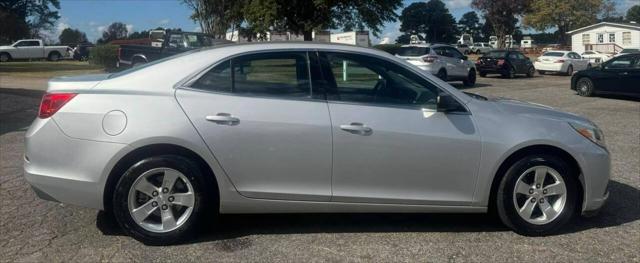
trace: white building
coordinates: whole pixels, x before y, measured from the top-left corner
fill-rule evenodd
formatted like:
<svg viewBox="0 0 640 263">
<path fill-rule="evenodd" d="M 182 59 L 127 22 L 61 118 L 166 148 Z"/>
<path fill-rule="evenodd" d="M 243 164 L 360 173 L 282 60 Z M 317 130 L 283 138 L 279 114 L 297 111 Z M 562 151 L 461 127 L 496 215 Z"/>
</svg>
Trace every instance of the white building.
<svg viewBox="0 0 640 263">
<path fill-rule="evenodd" d="M 589 50 L 592 50 L 611 54 L 616 53 L 625 48 L 640 48 L 640 25 L 634 22 L 630 23 L 602 22 L 567 32 L 567 34 L 571 34 L 572 51 L 579 53 Z"/>
</svg>

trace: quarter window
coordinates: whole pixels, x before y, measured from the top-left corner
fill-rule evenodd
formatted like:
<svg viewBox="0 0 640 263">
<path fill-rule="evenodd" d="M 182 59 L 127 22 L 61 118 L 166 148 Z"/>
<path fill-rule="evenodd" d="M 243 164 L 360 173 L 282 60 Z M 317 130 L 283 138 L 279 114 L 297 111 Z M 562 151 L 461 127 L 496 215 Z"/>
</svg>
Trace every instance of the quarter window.
<svg viewBox="0 0 640 263">
<path fill-rule="evenodd" d="M 435 105 L 438 90 L 435 86 L 419 76 L 400 66 L 390 62 L 362 55 L 335 53 L 326 53 L 322 55 L 323 64 L 329 67 L 332 74 L 328 75 L 330 86 L 327 99 L 351 102 L 383 104 L 381 105 L 416 106 Z"/>
<path fill-rule="evenodd" d="M 624 57 L 618 58 L 610 62 L 606 67 L 606 68 L 611 69 L 626 69 L 631 67 L 634 60 L 634 57 L 630 56 L 628 56 Z"/>
</svg>

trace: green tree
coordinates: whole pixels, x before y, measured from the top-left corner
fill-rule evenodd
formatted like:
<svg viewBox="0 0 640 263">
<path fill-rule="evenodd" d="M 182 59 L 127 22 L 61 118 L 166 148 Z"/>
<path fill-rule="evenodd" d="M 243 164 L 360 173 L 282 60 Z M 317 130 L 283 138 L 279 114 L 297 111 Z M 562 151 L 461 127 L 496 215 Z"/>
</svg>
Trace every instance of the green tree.
<svg viewBox="0 0 640 263">
<path fill-rule="evenodd" d="M 114 40 L 127 38 L 128 32 L 128 31 L 125 24 L 120 22 L 115 22 L 108 26 L 108 28 L 102 33 L 102 38 L 98 40 L 98 43 L 108 43 Z"/>
<path fill-rule="evenodd" d="M 464 14 L 463 15 L 458 22 L 459 29 L 465 33 L 471 34 L 474 39 L 475 40 L 479 40 L 481 37 L 481 26 L 479 18 L 476 12 L 471 11 Z"/>
<path fill-rule="evenodd" d="M 480 30 L 481 32 L 481 36 L 480 41 L 487 42 L 489 41 L 489 37 L 493 35 L 494 35 L 493 26 L 489 20 L 485 18 L 485 20 Z M 474 41 L 476 41 L 475 38 Z"/>
<path fill-rule="evenodd" d="M 568 31 L 589 25 L 598 21 L 598 15 L 603 13 L 611 14 L 611 6 L 608 1 L 600 0 L 565 0 L 561 1 L 553 0 L 536 0 L 531 3 L 530 8 L 524 16 L 524 26 L 540 31 L 544 31 L 551 28 L 557 28 L 559 32 L 559 43 L 565 45 L 568 43 L 568 37 L 566 33 Z"/>
<path fill-rule="evenodd" d="M 59 0 L 42 0 L 38 1 L 30 0 L 2 0 L 0 3 L 0 42 L 11 42 L 31 35 L 36 36 L 41 32 L 50 29 L 60 17 L 57 10 L 60 6 Z"/>
<path fill-rule="evenodd" d="M 210 34 L 217 38 L 225 38 L 227 30 L 233 27 L 236 28 L 242 23 L 244 17 L 243 14 L 243 9 L 247 4 L 248 0 L 182 0 L 183 3 L 193 10 L 191 17 L 194 21 L 198 22 L 203 32 Z"/>
<path fill-rule="evenodd" d="M 312 31 L 317 30 L 344 28 L 369 29 L 374 36 L 378 36 L 384 23 L 395 21 L 398 15 L 393 11 L 402 5 L 402 0 L 316 0 L 312 1 L 304 0 L 249 0 L 248 5 L 244 8 L 246 23 L 256 32 L 263 32 L 279 28 L 289 31 L 295 34 L 302 34 L 306 41 L 312 40 Z"/>
<path fill-rule="evenodd" d="M 638 23 L 640 23 L 640 5 L 634 5 L 628 10 L 625 17 L 627 21 L 634 21 Z"/>
<path fill-rule="evenodd" d="M 60 43 L 64 45 L 73 44 L 79 43 L 88 41 L 85 33 L 78 30 L 79 29 L 65 28 L 61 33 L 58 38 Z"/>
<path fill-rule="evenodd" d="M 522 15 L 528 7 L 529 0 L 472 0 L 472 7 L 482 12 L 484 17 L 492 26 L 493 32 L 498 39 L 498 47 L 500 48 L 504 47 L 505 36 L 514 33 L 518 19 L 515 17 Z"/>
<path fill-rule="evenodd" d="M 427 3 L 421 2 L 417 2 L 410 5 L 403 10 L 399 18 L 401 22 L 400 31 L 406 34 L 422 34 L 426 36 L 426 40 L 430 42 L 451 42 L 455 41 L 458 32 L 454 17 L 451 15 L 443 2 L 439 0 L 431 0 Z"/>
</svg>

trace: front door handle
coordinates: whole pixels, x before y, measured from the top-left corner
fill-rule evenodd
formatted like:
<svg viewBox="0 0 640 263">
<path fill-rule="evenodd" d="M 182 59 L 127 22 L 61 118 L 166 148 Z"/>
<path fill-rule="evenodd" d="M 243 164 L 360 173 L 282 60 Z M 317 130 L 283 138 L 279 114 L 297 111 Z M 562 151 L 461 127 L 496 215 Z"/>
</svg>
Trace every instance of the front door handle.
<svg viewBox="0 0 640 263">
<path fill-rule="evenodd" d="M 356 122 L 346 125 L 340 125 L 340 129 L 354 134 L 363 135 L 368 135 L 372 133 L 372 129 L 361 123 L 357 123 Z"/>
<path fill-rule="evenodd" d="M 240 121 L 239 118 L 235 117 L 228 113 L 219 113 L 215 115 L 210 115 L 205 117 L 207 121 L 210 121 L 219 124 L 230 125 L 234 125 L 238 123 Z"/>
</svg>

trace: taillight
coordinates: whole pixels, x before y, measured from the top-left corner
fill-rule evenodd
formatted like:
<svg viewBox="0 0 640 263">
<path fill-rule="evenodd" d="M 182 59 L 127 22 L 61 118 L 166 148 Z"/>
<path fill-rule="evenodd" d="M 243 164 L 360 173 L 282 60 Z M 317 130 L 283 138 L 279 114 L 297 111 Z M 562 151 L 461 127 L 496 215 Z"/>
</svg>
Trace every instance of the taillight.
<svg viewBox="0 0 640 263">
<path fill-rule="evenodd" d="M 53 115 L 68 102 L 78 94 L 74 93 L 46 93 L 43 97 L 40 105 L 38 117 L 42 119 L 50 117 Z"/>
<path fill-rule="evenodd" d="M 556 60 L 555 63 L 563 63 L 566 61 L 561 59 L 560 60 Z"/>
<path fill-rule="evenodd" d="M 498 65 L 500 66 L 504 64 L 505 62 L 505 60 L 503 59 L 498 59 L 497 64 Z"/>
<path fill-rule="evenodd" d="M 427 57 L 423 57 L 423 61 L 427 63 L 432 63 L 436 62 L 437 58 L 438 57 L 432 56 L 425 56 Z"/>
</svg>

